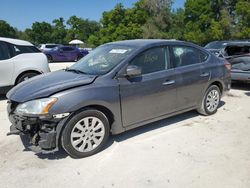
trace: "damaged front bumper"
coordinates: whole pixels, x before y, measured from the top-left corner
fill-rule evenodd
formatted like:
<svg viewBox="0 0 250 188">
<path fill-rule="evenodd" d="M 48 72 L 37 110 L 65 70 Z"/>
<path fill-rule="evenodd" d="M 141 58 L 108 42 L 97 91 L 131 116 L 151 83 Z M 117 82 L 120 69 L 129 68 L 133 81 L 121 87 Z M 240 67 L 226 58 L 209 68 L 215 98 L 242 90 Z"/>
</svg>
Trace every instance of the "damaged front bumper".
<svg viewBox="0 0 250 188">
<path fill-rule="evenodd" d="M 22 116 L 18 114 L 16 114 L 11 106 L 13 104 L 9 104 L 8 109 L 9 119 L 12 124 L 10 128 L 10 132 L 6 135 L 21 135 L 19 134 L 25 135 L 30 138 L 29 139 L 31 144 L 32 145 L 28 148 L 37 153 L 52 153 L 58 151 L 59 141 L 59 136 L 62 129 L 67 119 L 68 115 L 69 114 L 57 116 L 50 116 L 30 117 Z"/>
</svg>

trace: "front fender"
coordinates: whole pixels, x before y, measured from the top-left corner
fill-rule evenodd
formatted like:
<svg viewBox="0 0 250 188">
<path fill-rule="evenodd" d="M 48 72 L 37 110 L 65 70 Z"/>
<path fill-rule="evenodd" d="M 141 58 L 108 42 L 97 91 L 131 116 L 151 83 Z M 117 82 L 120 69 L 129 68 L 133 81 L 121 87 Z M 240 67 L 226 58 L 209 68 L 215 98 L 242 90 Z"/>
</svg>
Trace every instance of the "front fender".
<svg viewBox="0 0 250 188">
<path fill-rule="evenodd" d="M 119 90 L 119 83 L 115 80 L 111 80 L 109 81 L 105 80 L 105 84 L 99 83 L 95 83 L 88 85 L 75 88 L 60 92 L 52 96 L 58 98 L 58 100 L 55 105 L 53 105 L 49 112 L 53 115 L 57 114 L 66 113 L 70 113 L 78 111 L 89 106 L 99 106 L 107 108 L 108 110 L 112 112 L 114 118 L 114 122 L 111 128 L 115 135 L 117 133 L 123 132 L 123 129 L 121 117 L 120 99 Z M 116 130 L 113 130 L 114 125 Z"/>
</svg>

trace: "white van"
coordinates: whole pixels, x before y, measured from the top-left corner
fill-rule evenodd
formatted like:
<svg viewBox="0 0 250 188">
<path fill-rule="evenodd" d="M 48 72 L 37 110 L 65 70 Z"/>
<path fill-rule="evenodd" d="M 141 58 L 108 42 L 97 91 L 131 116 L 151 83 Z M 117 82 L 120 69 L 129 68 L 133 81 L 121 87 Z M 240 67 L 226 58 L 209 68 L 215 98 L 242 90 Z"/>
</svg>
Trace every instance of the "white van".
<svg viewBox="0 0 250 188">
<path fill-rule="evenodd" d="M 4 94 L 12 87 L 23 81 L 40 74 L 50 72 L 47 59 L 45 55 L 32 44 L 26 41 L 14 39 L 0 37 L 0 94 Z"/>
</svg>

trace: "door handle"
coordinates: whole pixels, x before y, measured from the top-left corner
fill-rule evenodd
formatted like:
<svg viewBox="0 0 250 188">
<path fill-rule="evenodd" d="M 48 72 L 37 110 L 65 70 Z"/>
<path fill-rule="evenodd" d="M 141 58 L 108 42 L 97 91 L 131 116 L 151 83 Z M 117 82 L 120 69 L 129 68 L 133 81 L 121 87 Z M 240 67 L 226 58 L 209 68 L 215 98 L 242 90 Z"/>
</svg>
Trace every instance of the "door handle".
<svg viewBox="0 0 250 188">
<path fill-rule="evenodd" d="M 175 80 L 169 80 L 165 81 L 162 85 L 171 85 L 175 83 Z"/>
<path fill-rule="evenodd" d="M 208 77 L 210 74 L 207 72 L 202 73 L 200 76 L 203 77 Z"/>
</svg>

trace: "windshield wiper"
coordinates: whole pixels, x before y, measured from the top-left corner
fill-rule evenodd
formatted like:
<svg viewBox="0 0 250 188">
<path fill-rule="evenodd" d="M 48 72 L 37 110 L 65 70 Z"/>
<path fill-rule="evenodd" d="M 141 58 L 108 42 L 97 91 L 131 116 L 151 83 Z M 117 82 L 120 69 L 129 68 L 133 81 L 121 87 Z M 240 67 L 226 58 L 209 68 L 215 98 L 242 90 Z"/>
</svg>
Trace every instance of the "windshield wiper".
<svg viewBox="0 0 250 188">
<path fill-rule="evenodd" d="M 72 72 L 74 72 L 78 74 L 88 74 L 80 70 L 67 68 L 66 67 L 65 71 Z"/>
</svg>

